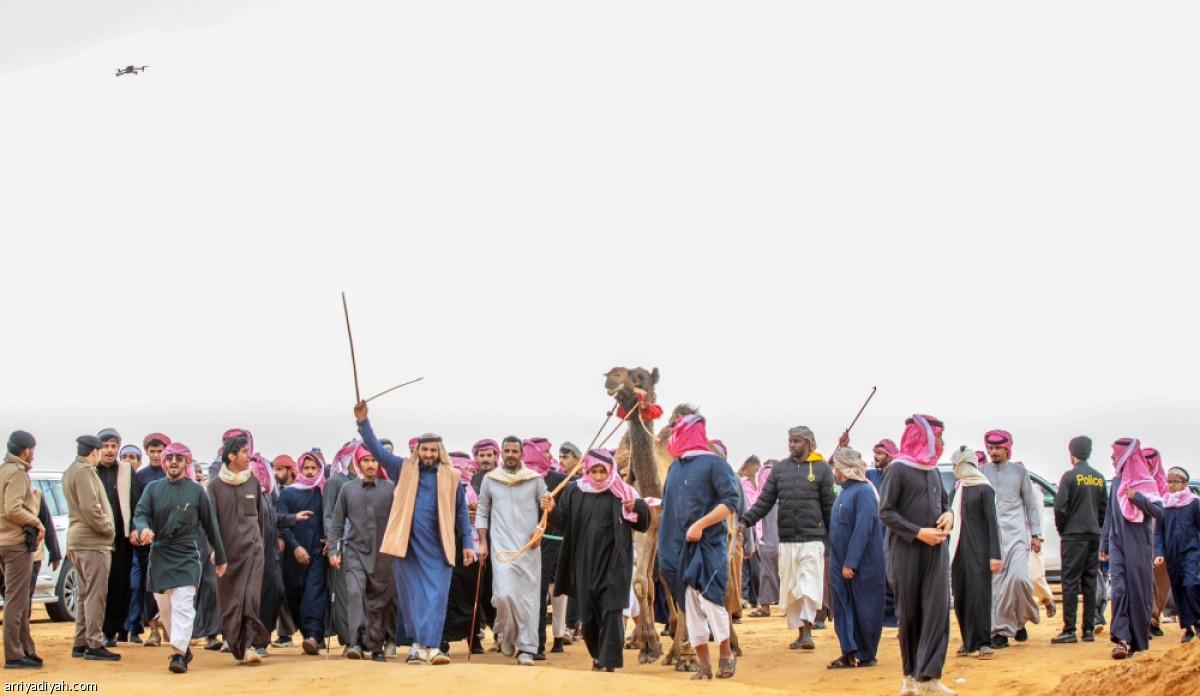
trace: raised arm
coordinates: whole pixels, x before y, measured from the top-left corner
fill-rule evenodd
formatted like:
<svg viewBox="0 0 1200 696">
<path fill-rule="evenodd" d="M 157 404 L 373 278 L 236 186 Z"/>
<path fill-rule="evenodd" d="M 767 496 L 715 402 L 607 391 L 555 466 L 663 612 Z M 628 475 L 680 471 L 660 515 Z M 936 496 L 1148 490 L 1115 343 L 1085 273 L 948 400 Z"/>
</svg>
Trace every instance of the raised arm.
<svg viewBox="0 0 1200 696">
<path fill-rule="evenodd" d="M 386 450 L 375 435 L 367 416 L 367 407 L 365 401 L 354 408 L 355 412 L 358 430 L 362 438 L 364 445 L 380 465 L 389 467 L 398 472 L 404 463 L 404 459 Z"/>
</svg>

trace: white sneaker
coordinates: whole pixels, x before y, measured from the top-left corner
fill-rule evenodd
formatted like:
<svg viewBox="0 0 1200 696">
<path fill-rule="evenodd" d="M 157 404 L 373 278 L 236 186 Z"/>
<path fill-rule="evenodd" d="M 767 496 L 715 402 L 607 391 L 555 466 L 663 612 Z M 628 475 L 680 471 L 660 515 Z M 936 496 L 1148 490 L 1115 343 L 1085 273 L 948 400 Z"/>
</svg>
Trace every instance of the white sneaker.
<svg viewBox="0 0 1200 696">
<path fill-rule="evenodd" d="M 533 656 L 527 653 L 521 652 L 517 657 L 517 664 L 521 666 L 534 666 L 535 664 Z"/>
<path fill-rule="evenodd" d="M 918 692 L 918 687 L 915 678 L 911 676 L 905 676 L 903 679 L 902 685 L 898 696 L 916 696 Z"/>
<path fill-rule="evenodd" d="M 406 662 L 408 664 L 420 664 L 422 661 L 419 648 L 417 645 L 413 645 L 410 649 Z"/>
<path fill-rule="evenodd" d="M 450 663 L 450 657 L 437 648 L 430 648 L 427 657 L 426 664 L 433 665 L 444 665 Z"/>
<path fill-rule="evenodd" d="M 255 649 L 249 647 L 244 654 L 242 662 L 243 665 L 253 665 L 261 663 L 262 659 Z"/>
<path fill-rule="evenodd" d="M 932 679 L 927 681 L 919 683 L 917 693 L 920 694 L 934 694 L 940 696 L 957 696 L 957 692 L 950 689 L 943 684 L 940 679 Z"/>
<path fill-rule="evenodd" d="M 502 637 L 500 640 L 500 653 L 507 657 L 511 657 L 516 653 L 515 647 L 512 643 L 508 642 L 506 638 Z"/>
</svg>

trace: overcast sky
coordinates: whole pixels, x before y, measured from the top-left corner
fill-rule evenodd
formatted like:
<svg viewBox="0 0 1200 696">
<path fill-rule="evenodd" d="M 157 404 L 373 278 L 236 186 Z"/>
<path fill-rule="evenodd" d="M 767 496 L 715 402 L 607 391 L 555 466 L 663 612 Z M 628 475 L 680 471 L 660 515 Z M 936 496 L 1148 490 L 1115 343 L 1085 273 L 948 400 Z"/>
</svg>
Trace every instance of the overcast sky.
<svg viewBox="0 0 1200 696">
<path fill-rule="evenodd" d="M 615 365 L 661 368 L 661 404 L 697 403 L 733 458 L 786 455 L 786 428 L 807 423 L 826 453 L 874 385 L 880 390 L 852 435 L 860 449 L 901 433 L 904 418 L 917 410 L 945 418 L 947 445 L 981 448 L 983 432 L 998 426 L 1014 432 L 1017 458 L 1057 481 L 1071 436 L 1091 434 L 1105 472 L 1112 440 L 1133 435 L 1162 450 L 1166 463 L 1189 465 L 1200 408 L 1194 248 L 1200 186 L 1200 5 L 1169 2 L 336 2 L 0 2 L 0 430 L 30 429 L 40 441 L 36 466 L 61 470 L 73 458 L 73 437 L 112 426 L 133 440 L 160 429 L 211 460 L 227 427 L 249 427 L 267 457 L 319 446 L 329 452 L 354 435 L 354 390 L 339 291 L 349 296 L 363 396 L 422 375 L 424 381 L 371 403 L 376 432 L 399 440 L 433 429 L 454 449 L 512 433 L 586 445 L 605 417 L 604 372 Z M 115 67 L 148 64 L 144 74 L 114 77 Z"/>
</svg>

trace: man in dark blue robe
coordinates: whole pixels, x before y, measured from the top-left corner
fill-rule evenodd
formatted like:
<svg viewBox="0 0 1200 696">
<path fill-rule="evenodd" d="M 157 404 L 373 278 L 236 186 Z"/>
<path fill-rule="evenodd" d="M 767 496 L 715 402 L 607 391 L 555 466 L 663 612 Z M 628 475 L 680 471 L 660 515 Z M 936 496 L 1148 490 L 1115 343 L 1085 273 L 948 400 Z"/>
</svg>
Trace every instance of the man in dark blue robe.
<svg viewBox="0 0 1200 696">
<path fill-rule="evenodd" d="M 874 666 L 883 626 L 884 596 L 886 577 L 883 553 L 883 529 L 878 516 L 878 493 L 867 479 L 865 465 L 859 453 L 847 447 L 839 447 L 832 456 L 835 476 L 843 487 L 833 506 L 829 536 L 830 561 L 827 571 L 832 597 L 834 624 L 841 648 L 842 656 L 829 665 L 830 669 Z"/>
</svg>

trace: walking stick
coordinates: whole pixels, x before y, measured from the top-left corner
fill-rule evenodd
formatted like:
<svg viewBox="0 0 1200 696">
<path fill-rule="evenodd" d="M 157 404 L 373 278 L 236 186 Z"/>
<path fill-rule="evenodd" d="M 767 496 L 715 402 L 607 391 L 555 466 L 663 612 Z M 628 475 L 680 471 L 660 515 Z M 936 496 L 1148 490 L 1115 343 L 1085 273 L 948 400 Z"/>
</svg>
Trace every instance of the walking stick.
<svg viewBox="0 0 1200 696">
<path fill-rule="evenodd" d="M 851 423 L 843 433 L 848 436 L 851 430 L 854 426 L 877 391 L 877 387 L 873 386 L 872 390 L 867 399 Z"/>
<path fill-rule="evenodd" d="M 355 401 L 356 404 L 361 401 L 359 390 L 355 353 L 345 293 L 343 291 L 341 294 L 351 354 L 356 396 Z"/>
<path fill-rule="evenodd" d="M 477 580 L 474 597 L 474 603 L 468 645 L 468 651 L 467 662 L 469 663 L 472 655 L 475 642 L 477 638 L 476 626 L 476 622 L 479 606 L 479 599 L 482 581 L 483 561 L 476 557 L 476 563 L 478 564 L 477 575 Z"/>
</svg>

